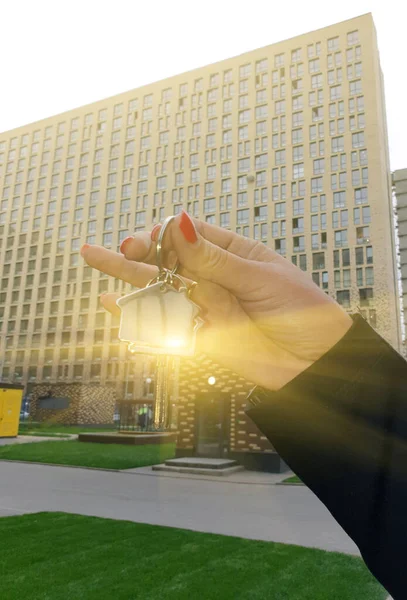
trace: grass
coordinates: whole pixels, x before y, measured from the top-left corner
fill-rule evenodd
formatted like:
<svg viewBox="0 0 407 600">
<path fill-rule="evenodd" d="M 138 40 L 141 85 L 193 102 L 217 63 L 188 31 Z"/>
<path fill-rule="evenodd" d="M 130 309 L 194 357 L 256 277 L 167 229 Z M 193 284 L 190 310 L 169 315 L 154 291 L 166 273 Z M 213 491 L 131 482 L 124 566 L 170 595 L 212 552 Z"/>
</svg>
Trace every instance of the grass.
<svg viewBox="0 0 407 600">
<path fill-rule="evenodd" d="M 48 432 L 50 433 L 42 432 L 38 432 L 34 430 L 34 431 L 19 432 L 19 435 L 25 436 L 42 437 L 66 438 L 70 438 L 70 435 L 66 433 L 60 433 Z"/>
<path fill-rule="evenodd" d="M 279 483 L 284 484 L 297 484 L 304 485 L 301 479 L 300 479 L 296 476 L 292 476 Z"/>
<path fill-rule="evenodd" d="M 59 513 L 40 513 L 0 519 L 0 538 L 7 551 L 0 554 L 1 595 L 8 600 L 113 600 L 265 600 L 384 600 L 387 594 L 369 572 L 360 558 L 280 543 L 263 542 L 157 526 Z"/>
<path fill-rule="evenodd" d="M 69 441 L 48 441 L 23 444 L 8 445 L 0 447 L 0 460 L 4 459 L 67 465 L 115 469 L 127 469 L 161 463 L 175 455 L 175 443 L 137 446 L 79 442 L 75 440 Z"/>
<path fill-rule="evenodd" d="M 19 423 L 19 434 L 24 435 L 33 435 L 35 434 L 47 436 L 53 433 L 72 434 L 78 434 L 81 432 L 117 431 L 115 425 L 105 427 L 101 426 L 89 427 L 77 425 L 67 426 L 62 424 L 48 423 L 38 423 L 27 421 Z"/>
</svg>

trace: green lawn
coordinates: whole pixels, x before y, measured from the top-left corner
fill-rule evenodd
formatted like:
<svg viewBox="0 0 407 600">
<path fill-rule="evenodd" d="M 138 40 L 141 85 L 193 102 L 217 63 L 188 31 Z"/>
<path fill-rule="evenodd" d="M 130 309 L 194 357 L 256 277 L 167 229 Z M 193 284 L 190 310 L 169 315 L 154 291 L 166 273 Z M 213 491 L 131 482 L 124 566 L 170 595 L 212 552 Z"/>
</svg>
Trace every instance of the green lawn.
<svg viewBox="0 0 407 600">
<path fill-rule="evenodd" d="M 70 435 L 66 433 L 44 432 L 40 432 L 33 430 L 34 431 L 29 431 L 19 432 L 19 435 L 23 436 L 44 437 L 64 438 L 68 438 L 71 436 Z"/>
<path fill-rule="evenodd" d="M 304 485 L 302 481 L 296 476 L 293 476 L 286 479 L 281 482 L 283 485 L 284 483 L 291 484 L 297 484 Z"/>
<path fill-rule="evenodd" d="M 384 600 L 387 594 L 368 571 L 360 558 L 290 545 L 256 541 L 149 525 L 59 513 L 40 513 L 0 519 L 0 538 L 7 551 L 0 554 L 1 596 L 8 600 L 264 600 Z"/>
<path fill-rule="evenodd" d="M 48 441 L 24 444 L 8 445 L 0 447 L 0 459 L 17 460 L 58 464 L 115 469 L 123 469 L 139 467 L 161 463 L 175 455 L 175 444 L 164 444 L 137 446 L 79 442 L 75 440 L 67 441 Z"/>
<path fill-rule="evenodd" d="M 106 426 L 104 427 L 100 426 L 90 427 L 75 425 L 70 426 L 52 423 L 39 423 L 26 421 L 24 422 L 20 422 L 19 427 L 19 434 L 26 435 L 41 434 L 45 436 L 53 433 L 72 434 L 76 434 L 83 432 L 116 431 L 116 427 L 112 425 L 111 427 Z"/>
</svg>

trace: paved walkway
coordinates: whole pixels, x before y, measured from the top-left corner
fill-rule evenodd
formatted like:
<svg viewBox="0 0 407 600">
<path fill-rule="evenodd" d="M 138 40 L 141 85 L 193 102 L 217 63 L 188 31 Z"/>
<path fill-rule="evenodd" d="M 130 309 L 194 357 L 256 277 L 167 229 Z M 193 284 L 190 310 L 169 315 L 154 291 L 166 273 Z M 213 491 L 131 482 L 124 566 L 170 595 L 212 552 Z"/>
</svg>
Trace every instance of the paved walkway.
<svg viewBox="0 0 407 600">
<path fill-rule="evenodd" d="M 127 469 L 122 473 L 130 473 L 138 475 L 158 476 L 164 478 L 172 478 L 203 481 L 219 481 L 225 483 L 232 483 L 264 485 L 274 485 L 281 482 L 285 479 L 294 475 L 291 471 L 277 474 L 271 473 L 244 470 L 223 476 L 212 475 L 209 469 L 207 474 L 195 474 L 160 471 L 161 472 L 153 471 L 151 467 L 141 467 L 132 469 Z"/>
<path fill-rule="evenodd" d="M 63 438 L 59 437 L 43 436 L 24 436 L 0 438 L 0 446 L 8 445 L 13 444 L 20 444 L 36 442 L 51 441 L 66 441 L 70 439 L 76 439 L 78 435 L 72 434 L 66 435 L 68 436 Z"/>
<path fill-rule="evenodd" d="M 0 516 L 41 511 L 59 511 L 168 526 L 254 539 L 294 544 L 359 555 L 357 547 L 308 488 L 300 486 L 279 486 L 255 480 L 256 475 L 250 475 L 252 481 L 240 482 L 219 478 L 215 481 L 164 475 L 159 472 L 111 472 L 0 461 Z"/>
</svg>

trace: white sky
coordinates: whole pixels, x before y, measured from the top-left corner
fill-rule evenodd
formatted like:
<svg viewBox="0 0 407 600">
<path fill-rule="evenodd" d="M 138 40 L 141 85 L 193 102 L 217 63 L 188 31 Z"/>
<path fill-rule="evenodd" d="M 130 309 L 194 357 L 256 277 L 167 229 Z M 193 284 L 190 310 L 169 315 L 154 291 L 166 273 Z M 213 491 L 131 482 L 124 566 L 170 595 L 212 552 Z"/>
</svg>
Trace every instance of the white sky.
<svg viewBox="0 0 407 600">
<path fill-rule="evenodd" d="M 384 72 L 390 145 L 391 169 L 407 168 L 407 154 L 404 143 L 407 137 L 407 68 L 407 8 L 400 8 L 403 2 L 392 0 L 337 0 L 333 2 L 296 0 L 206 0 L 199 2 L 192 0 L 97 0 L 70 0 L 66 2 L 39 0 L 3 0 L 0 17 L 0 133 L 4 131 L 168 77 L 372 11 L 377 30 L 382 68 Z"/>
</svg>

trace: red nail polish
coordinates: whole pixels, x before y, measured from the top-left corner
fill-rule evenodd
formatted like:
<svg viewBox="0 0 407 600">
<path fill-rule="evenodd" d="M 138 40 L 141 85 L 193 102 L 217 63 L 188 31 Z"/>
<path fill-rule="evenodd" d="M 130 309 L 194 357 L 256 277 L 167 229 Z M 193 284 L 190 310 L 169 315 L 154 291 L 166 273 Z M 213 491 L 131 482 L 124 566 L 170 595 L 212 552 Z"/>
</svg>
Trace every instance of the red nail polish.
<svg viewBox="0 0 407 600">
<path fill-rule="evenodd" d="M 80 250 L 80 254 L 83 255 L 83 253 L 86 249 L 90 247 L 90 244 L 85 243 L 85 245 L 84 243 Z"/>
<path fill-rule="evenodd" d="M 120 246 L 120 252 L 123 254 L 125 254 L 125 250 L 127 246 L 131 239 L 132 240 L 133 240 L 133 236 L 127 236 L 122 242 Z"/>
<path fill-rule="evenodd" d="M 180 218 L 179 227 L 185 238 L 189 243 L 195 243 L 198 239 L 196 234 L 195 227 L 191 219 L 188 214 L 184 211 L 182 211 L 181 220 Z"/>
<path fill-rule="evenodd" d="M 153 228 L 151 232 L 151 240 L 155 242 L 157 241 L 159 232 L 161 228 L 161 224 L 156 224 Z"/>
</svg>

